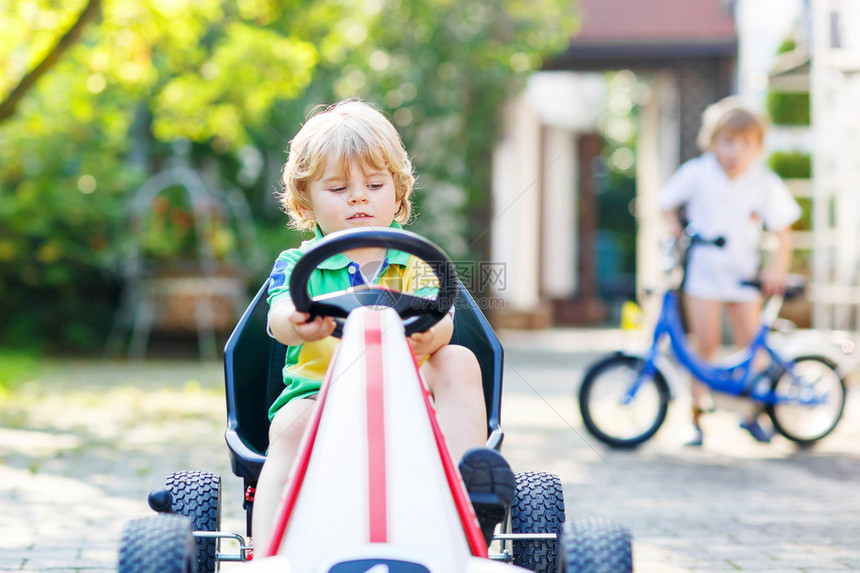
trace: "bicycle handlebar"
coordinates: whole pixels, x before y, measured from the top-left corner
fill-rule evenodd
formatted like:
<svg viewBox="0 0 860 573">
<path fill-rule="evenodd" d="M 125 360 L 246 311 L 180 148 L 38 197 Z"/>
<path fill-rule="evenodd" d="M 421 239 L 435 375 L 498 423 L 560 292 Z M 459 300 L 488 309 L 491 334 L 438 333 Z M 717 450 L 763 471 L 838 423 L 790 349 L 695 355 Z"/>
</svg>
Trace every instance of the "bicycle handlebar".
<svg viewBox="0 0 860 573">
<path fill-rule="evenodd" d="M 712 239 L 706 239 L 702 237 L 698 233 L 687 228 L 685 228 L 683 233 L 680 238 L 676 241 L 675 246 L 678 247 L 678 256 L 675 263 L 682 269 L 682 274 L 680 282 L 677 286 L 679 290 L 683 289 L 684 284 L 686 280 L 686 274 L 689 257 L 689 253 L 693 246 L 698 245 L 707 245 L 721 248 L 725 246 L 727 241 L 724 236 L 719 236 Z"/>
<path fill-rule="evenodd" d="M 727 241 L 724 236 L 719 236 L 713 239 L 705 239 L 701 237 L 698 233 L 693 233 L 688 235 L 691 247 L 693 244 L 710 245 L 715 246 L 721 248 L 725 246 Z"/>
<path fill-rule="evenodd" d="M 806 285 L 806 279 L 800 275 L 790 274 L 786 276 L 787 282 L 783 295 L 786 300 L 789 300 L 798 296 L 804 293 Z M 764 282 L 759 279 L 741 280 L 741 285 L 755 288 L 762 291 L 763 283 Z"/>
</svg>

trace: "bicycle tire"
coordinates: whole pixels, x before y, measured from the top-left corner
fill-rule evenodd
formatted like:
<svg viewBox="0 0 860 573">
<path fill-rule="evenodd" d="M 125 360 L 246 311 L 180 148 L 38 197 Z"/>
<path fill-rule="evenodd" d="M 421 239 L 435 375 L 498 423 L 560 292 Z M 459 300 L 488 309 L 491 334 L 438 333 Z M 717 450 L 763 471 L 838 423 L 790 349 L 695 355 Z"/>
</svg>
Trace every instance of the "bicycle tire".
<svg viewBox="0 0 860 573">
<path fill-rule="evenodd" d="M 600 441 L 614 448 L 627 449 L 636 447 L 653 437 L 662 425 L 667 415 L 670 390 L 665 378 L 659 370 L 639 388 L 633 401 L 627 405 L 620 403 L 620 398 L 641 370 L 645 362 L 641 358 L 619 353 L 609 356 L 591 366 L 586 373 L 579 391 L 579 409 L 584 425 L 591 435 Z M 653 407 L 653 413 L 646 413 L 630 432 L 623 434 L 616 429 L 624 422 L 622 410 L 627 410 L 629 415 L 634 406 L 638 406 Z M 598 394 L 598 387 L 607 387 L 610 382 L 615 382 L 616 387 L 599 406 L 595 402 L 602 398 Z M 614 410 L 610 416 L 602 412 L 610 408 Z M 620 372 L 621 378 L 612 378 Z M 646 397 L 652 404 L 646 404 Z"/>
<path fill-rule="evenodd" d="M 847 391 L 844 380 L 834 363 L 828 358 L 818 355 L 804 355 L 793 359 L 795 372 L 800 376 L 806 376 L 805 383 L 814 384 L 819 388 L 813 388 L 812 392 L 826 391 L 835 391 L 834 400 L 825 404 L 804 406 L 800 404 L 782 403 L 767 405 L 766 410 L 777 432 L 788 439 L 804 446 L 809 446 L 827 436 L 836 428 L 843 414 Z M 803 392 L 805 388 L 798 388 L 788 373 L 783 370 L 771 383 L 771 389 L 778 397 L 783 396 L 794 397 L 795 393 Z M 798 414 L 808 422 L 811 418 L 808 414 L 817 414 L 819 419 L 815 420 L 811 430 L 803 433 L 798 427 Z"/>
</svg>

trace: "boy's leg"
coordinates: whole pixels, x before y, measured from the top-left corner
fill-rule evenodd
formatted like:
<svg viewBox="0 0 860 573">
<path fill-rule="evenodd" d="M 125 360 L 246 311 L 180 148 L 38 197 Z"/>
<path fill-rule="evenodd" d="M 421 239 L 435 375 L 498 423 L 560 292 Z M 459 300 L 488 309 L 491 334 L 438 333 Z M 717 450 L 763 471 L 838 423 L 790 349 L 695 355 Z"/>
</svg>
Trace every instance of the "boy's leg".
<svg viewBox="0 0 860 573">
<path fill-rule="evenodd" d="M 446 345 L 432 354 L 421 368 L 421 372 L 433 397 L 438 421 L 453 460 L 458 461 L 468 449 L 485 445 L 487 437 L 487 423 L 480 367 L 474 355 L 467 348 L 456 345 Z"/>
<path fill-rule="evenodd" d="M 438 421 L 453 459 L 460 460 L 458 466 L 487 544 L 491 541 L 495 527 L 505 516 L 514 498 L 516 482 L 509 465 L 499 453 L 485 446 L 487 434 L 487 423 L 480 367 L 471 351 L 461 346 L 449 345 L 440 349 L 430 357 L 422 368 L 422 374 L 427 382 L 434 399 Z"/>
<path fill-rule="evenodd" d="M 761 310 L 761 302 L 757 301 L 735 302 L 727 304 L 728 317 L 736 344 L 740 349 L 749 346 L 758 330 Z M 743 415 L 741 427 L 746 430 L 759 442 L 770 442 L 773 432 L 762 427 L 757 420 L 762 411 L 762 407 L 753 407 Z M 766 356 L 761 355 L 754 357 L 753 368 L 760 371 L 766 363 Z"/>
<path fill-rule="evenodd" d="M 696 354 L 705 361 L 712 361 L 720 342 L 722 332 L 721 313 L 721 302 L 693 297 L 686 294 L 685 298 L 685 306 L 686 316 L 691 337 L 691 345 Z M 701 445 L 702 440 L 700 420 L 703 404 L 707 396 L 708 390 L 706 386 L 691 376 L 690 381 L 691 386 L 693 435 L 687 443 L 691 445 Z"/>
<path fill-rule="evenodd" d="M 298 447 L 313 410 L 314 400 L 308 399 L 297 399 L 286 403 L 276 414 L 269 428 L 269 450 L 257 484 L 252 519 L 252 530 L 255 547 L 261 552 L 267 550 L 271 531 L 275 517 L 280 510 L 280 503 Z"/>
<path fill-rule="evenodd" d="M 709 300 L 685 296 L 686 315 L 691 336 L 691 343 L 694 350 L 699 357 L 706 361 L 713 360 L 720 342 L 722 332 L 721 311 L 722 303 L 719 301 Z M 694 380 L 691 389 L 694 407 L 699 405 L 707 390 L 700 382 Z"/>
<path fill-rule="evenodd" d="M 749 345 L 752 341 L 758 329 L 761 310 L 762 306 L 760 301 L 737 302 L 727 303 L 727 311 L 735 345 L 739 348 L 743 348 Z"/>
</svg>

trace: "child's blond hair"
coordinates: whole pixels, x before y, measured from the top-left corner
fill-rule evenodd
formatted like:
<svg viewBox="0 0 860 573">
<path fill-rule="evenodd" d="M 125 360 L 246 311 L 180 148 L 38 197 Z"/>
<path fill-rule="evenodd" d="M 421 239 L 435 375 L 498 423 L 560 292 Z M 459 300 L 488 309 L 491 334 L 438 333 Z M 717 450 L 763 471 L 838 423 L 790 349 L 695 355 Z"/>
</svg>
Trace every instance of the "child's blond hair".
<svg viewBox="0 0 860 573">
<path fill-rule="evenodd" d="M 752 130 L 756 133 L 759 143 L 762 143 L 768 127 L 768 122 L 765 116 L 757 112 L 737 96 L 730 96 L 708 106 L 702 116 L 702 124 L 697 136 L 697 144 L 703 150 L 708 150 L 713 144 L 718 133 L 725 130 L 734 133 Z"/>
<path fill-rule="evenodd" d="M 391 171 L 395 185 L 395 197 L 401 203 L 393 219 L 402 224 L 408 222 L 412 213 L 411 197 L 415 180 L 412 165 L 399 134 L 389 120 L 379 111 L 367 103 L 356 100 L 344 100 L 311 116 L 290 143 L 288 159 L 282 173 L 283 193 L 281 197 L 282 206 L 289 216 L 291 226 L 300 230 L 312 230 L 316 222 L 303 215 L 303 210 L 312 208 L 309 195 L 309 183 L 323 177 L 328 159 L 333 158 L 340 174 L 347 175 L 350 165 L 354 162 L 366 173 L 383 170 Z"/>
</svg>

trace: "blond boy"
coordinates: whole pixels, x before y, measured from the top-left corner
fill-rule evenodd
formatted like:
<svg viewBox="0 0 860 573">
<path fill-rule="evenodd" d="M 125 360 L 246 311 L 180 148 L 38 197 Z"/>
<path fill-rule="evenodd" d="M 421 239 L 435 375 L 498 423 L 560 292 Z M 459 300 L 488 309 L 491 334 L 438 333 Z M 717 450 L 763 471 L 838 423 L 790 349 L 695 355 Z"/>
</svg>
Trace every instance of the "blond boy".
<svg viewBox="0 0 860 573">
<path fill-rule="evenodd" d="M 270 408 L 269 452 L 257 485 L 253 522 L 255 545 L 267 548 L 273 518 L 323 377 L 337 340 L 331 336 L 335 326 L 332 318 L 313 318 L 295 310 L 288 293 L 289 277 L 296 260 L 325 235 L 345 229 L 399 227 L 410 219 L 414 178 L 411 162 L 394 127 L 381 113 L 366 103 L 349 99 L 312 116 L 291 142 L 288 160 L 283 171 L 283 206 L 295 228 L 314 232 L 315 237 L 295 249 L 282 252 L 272 269 L 269 296 L 269 328 L 272 336 L 288 347 L 284 373 L 285 389 Z M 468 489 L 472 482 L 495 476 L 500 497 L 508 506 L 513 496 L 514 480 L 510 469 L 498 453 L 484 447 L 487 429 L 480 368 L 474 355 L 464 347 L 449 344 L 454 323 L 450 315 L 425 332 L 413 334 L 408 340 L 435 402 L 437 417 L 453 459 L 462 459 L 460 469 Z M 331 259 L 316 271 L 319 285 L 325 284 L 337 290 L 368 283 L 420 294 L 433 286 L 421 281 L 428 273 L 415 271 L 424 263 L 404 253 L 377 248 L 353 249 Z M 486 513 L 475 507 L 486 534 L 498 522 L 491 519 L 506 508 L 493 508 Z M 310 291 L 311 297 L 326 293 Z"/>
</svg>

